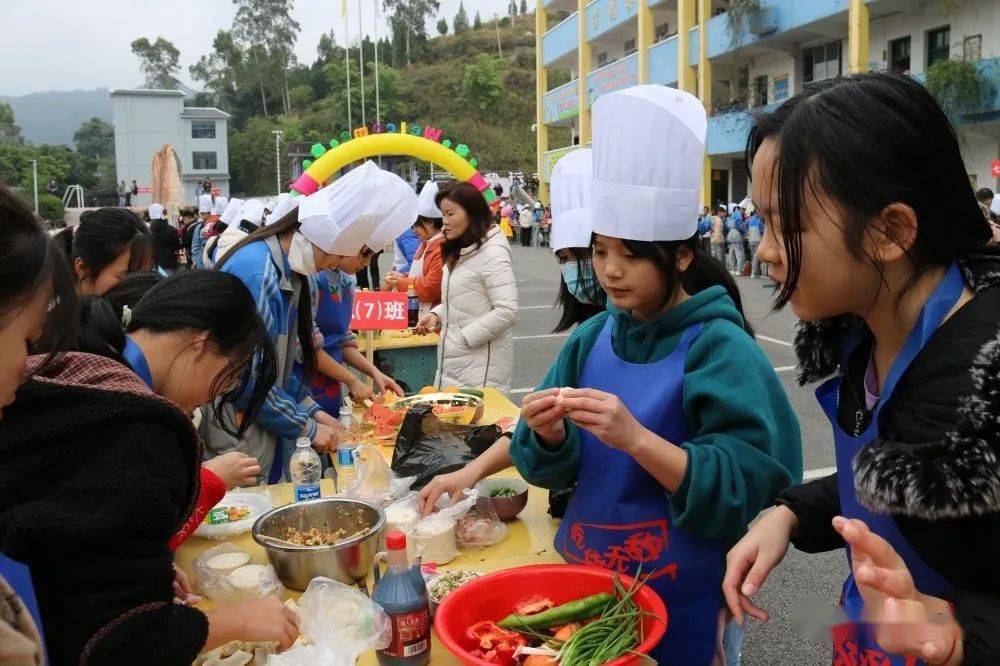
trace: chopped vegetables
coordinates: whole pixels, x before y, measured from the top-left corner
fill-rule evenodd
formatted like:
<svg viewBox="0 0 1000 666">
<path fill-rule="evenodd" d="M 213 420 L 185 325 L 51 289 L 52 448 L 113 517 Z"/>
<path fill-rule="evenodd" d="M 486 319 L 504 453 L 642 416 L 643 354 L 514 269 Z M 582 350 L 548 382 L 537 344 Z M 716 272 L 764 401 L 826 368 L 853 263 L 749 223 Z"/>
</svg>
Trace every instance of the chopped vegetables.
<svg viewBox="0 0 1000 666">
<path fill-rule="evenodd" d="M 439 603 L 445 596 L 467 582 L 482 575 L 477 572 L 465 570 L 453 570 L 444 573 L 437 577 L 428 589 L 428 593 L 431 599 Z"/>
<path fill-rule="evenodd" d="M 514 663 L 514 654 L 517 649 L 526 645 L 526 639 L 519 633 L 503 629 L 493 622 L 489 621 L 483 621 L 470 626 L 466 633 L 467 648 L 471 651 L 473 655 L 490 662 L 502 666 L 509 666 Z"/>
<path fill-rule="evenodd" d="M 617 600 L 596 620 L 584 626 L 563 643 L 559 651 L 558 663 L 562 666 L 590 666 L 611 661 L 636 649 L 641 641 L 641 621 L 644 614 L 631 599 L 635 593 L 643 584 L 637 579 L 629 590 L 625 590 L 616 574 L 614 581 Z"/>
<path fill-rule="evenodd" d="M 501 488 L 496 488 L 491 491 L 490 497 L 495 499 L 506 498 L 510 498 L 514 497 L 519 494 L 515 489 L 508 487 L 499 487 Z"/>
<path fill-rule="evenodd" d="M 615 601 L 615 597 L 608 593 L 603 593 L 570 602 L 533 615 L 512 614 L 497 624 L 502 627 L 515 630 L 538 631 L 596 617 L 600 615 Z"/>
<path fill-rule="evenodd" d="M 514 606 L 513 613 L 516 615 L 525 616 L 540 613 L 554 607 L 555 603 L 549 599 L 538 595 L 532 595 L 521 600 Z"/>
</svg>

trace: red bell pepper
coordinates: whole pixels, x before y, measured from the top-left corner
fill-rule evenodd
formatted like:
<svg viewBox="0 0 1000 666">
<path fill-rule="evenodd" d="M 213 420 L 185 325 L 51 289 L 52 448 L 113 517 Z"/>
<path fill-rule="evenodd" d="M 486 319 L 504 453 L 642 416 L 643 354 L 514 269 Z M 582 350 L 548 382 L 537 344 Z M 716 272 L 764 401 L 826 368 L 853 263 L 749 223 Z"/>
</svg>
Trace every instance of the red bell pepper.
<svg viewBox="0 0 1000 666">
<path fill-rule="evenodd" d="M 540 595 L 531 595 L 517 602 L 512 610 L 512 614 L 524 616 L 536 614 L 554 607 L 555 603 L 551 600 Z"/>
<path fill-rule="evenodd" d="M 513 655 L 517 648 L 526 645 L 526 639 L 516 632 L 501 628 L 492 621 L 481 621 L 468 628 L 465 636 L 467 649 L 475 656 L 500 666 L 511 666 L 514 662 Z"/>
</svg>

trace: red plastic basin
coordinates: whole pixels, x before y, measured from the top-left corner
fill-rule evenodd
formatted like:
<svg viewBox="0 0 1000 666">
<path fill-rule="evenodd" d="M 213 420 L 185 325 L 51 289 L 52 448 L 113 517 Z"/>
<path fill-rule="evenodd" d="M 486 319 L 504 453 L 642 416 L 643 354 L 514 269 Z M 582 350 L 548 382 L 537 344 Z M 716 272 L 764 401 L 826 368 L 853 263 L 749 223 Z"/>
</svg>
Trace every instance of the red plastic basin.
<svg viewBox="0 0 1000 666">
<path fill-rule="evenodd" d="M 462 647 L 462 639 L 468 627 L 477 622 L 486 620 L 499 621 L 509 615 L 517 602 L 530 595 L 539 594 L 552 600 L 557 605 L 595 594 L 613 591 L 612 572 L 601 568 L 563 564 L 526 566 L 499 571 L 470 581 L 446 596 L 436 611 L 434 627 L 439 639 L 446 649 L 467 664 L 479 666 L 491 666 L 489 662 L 475 657 Z M 642 587 L 633 598 L 637 606 L 656 617 L 647 617 L 642 621 L 645 639 L 636 650 L 646 655 L 657 645 L 665 633 L 667 624 L 667 612 L 664 604 L 657 593 L 648 587 Z M 618 666 L 635 663 L 639 660 L 633 654 L 608 663 Z M 632 578 L 621 576 L 622 583 L 627 589 L 632 583 Z"/>
</svg>

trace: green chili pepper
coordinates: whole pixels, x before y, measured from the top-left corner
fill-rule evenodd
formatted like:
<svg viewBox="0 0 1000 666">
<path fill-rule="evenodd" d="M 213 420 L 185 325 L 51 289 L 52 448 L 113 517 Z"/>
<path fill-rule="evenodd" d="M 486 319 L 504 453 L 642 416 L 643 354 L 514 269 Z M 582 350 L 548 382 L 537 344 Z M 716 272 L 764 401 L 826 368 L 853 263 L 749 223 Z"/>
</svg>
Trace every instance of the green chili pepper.
<svg viewBox="0 0 1000 666">
<path fill-rule="evenodd" d="M 602 593 L 570 602 L 533 615 L 520 615 L 512 614 L 498 623 L 500 627 L 516 631 L 527 630 L 542 630 L 592 618 L 601 614 L 615 598 L 612 594 Z"/>
</svg>

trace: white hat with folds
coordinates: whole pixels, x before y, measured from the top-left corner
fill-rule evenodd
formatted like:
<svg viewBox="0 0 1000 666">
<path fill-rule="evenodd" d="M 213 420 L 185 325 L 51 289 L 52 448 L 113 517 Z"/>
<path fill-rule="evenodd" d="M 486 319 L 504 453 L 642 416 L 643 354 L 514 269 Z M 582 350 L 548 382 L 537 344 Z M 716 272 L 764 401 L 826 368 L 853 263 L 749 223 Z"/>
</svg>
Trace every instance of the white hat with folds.
<svg viewBox="0 0 1000 666">
<path fill-rule="evenodd" d="M 567 248 L 589 247 L 593 228 L 591 204 L 591 196 L 593 188 L 593 165 L 591 149 L 583 148 L 569 153 L 556 162 L 553 168 L 550 181 L 552 213 L 552 223 L 550 245 L 553 252 Z"/>
<path fill-rule="evenodd" d="M 380 184 L 377 198 L 379 223 L 366 244 L 371 250 L 378 251 L 386 247 L 413 225 L 417 218 L 418 206 L 418 198 L 409 184 L 397 175 L 381 169 L 378 177 Z"/>
<path fill-rule="evenodd" d="M 240 215 L 244 204 L 243 200 L 235 197 L 228 201 L 228 203 L 220 214 L 220 221 L 228 225 L 232 224 L 240 219 Z"/>
<path fill-rule="evenodd" d="M 211 195 L 206 194 L 198 195 L 198 213 L 210 213 L 212 210 L 212 199 Z"/>
<path fill-rule="evenodd" d="M 152 203 L 148 208 L 148 212 L 150 220 L 160 220 L 164 219 L 164 208 L 161 204 L 157 203 Z"/>
<path fill-rule="evenodd" d="M 302 197 L 297 197 L 293 196 L 289 193 L 281 193 L 278 197 L 271 211 L 267 216 L 265 220 L 265 225 L 269 225 L 275 223 L 295 208 L 297 207 Z"/>
<path fill-rule="evenodd" d="M 688 239 L 696 232 L 707 128 L 707 119 L 704 107 L 692 94 L 660 85 L 640 85 L 601 96 L 594 104 L 592 113 L 594 186 L 592 206 L 595 232 L 610 237 L 642 241 L 671 241 Z"/>
<path fill-rule="evenodd" d="M 221 217 L 226 210 L 229 204 L 229 198 L 222 196 L 218 196 L 220 197 L 216 197 L 213 209 L 213 214 L 218 215 Z"/>
<path fill-rule="evenodd" d="M 437 181 L 427 181 L 421 190 L 418 199 L 418 215 L 428 218 L 435 219 L 439 219 L 443 218 L 443 214 L 436 203 L 436 197 L 439 191 L 439 187 Z"/>
<path fill-rule="evenodd" d="M 246 220 L 257 226 L 261 224 L 264 211 L 264 203 L 258 199 L 249 199 L 244 202 L 240 214 L 236 219 L 241 220 Z"/>
<path fill-rule="evenodd" d="M 382 180 L 377 176 L 381 171 L 374 162 L 367 161 L 329 185 L 306 197 L 300 197 L 298 216 L 302 236 L 325 253 L 342 256 L 355 256 L 369 239 L 379 223 L 379 192 Z"/>
</svg>

